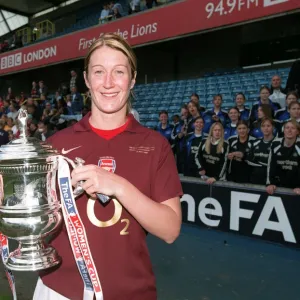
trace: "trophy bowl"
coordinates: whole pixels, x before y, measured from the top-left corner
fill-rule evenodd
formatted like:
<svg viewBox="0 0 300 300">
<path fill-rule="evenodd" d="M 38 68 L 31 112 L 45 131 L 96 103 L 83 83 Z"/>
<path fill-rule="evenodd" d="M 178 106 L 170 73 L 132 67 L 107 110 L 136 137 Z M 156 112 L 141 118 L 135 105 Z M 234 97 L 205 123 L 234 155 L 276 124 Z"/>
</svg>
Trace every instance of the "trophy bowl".
<svg viewBox="0 0 300 300">
<path fill-rule="evenodd" d="M 44 242 L 45 237 L 58 231 L 62 223 L 61 205 L 56 195 L 56 174 L 58 166 L 57 151 L 50 146 L 42 143 L 38 139 L 27 137 L 26 131 L 27 117 L 26 111 L 20 111 L 18 121 L 19 121 L 20 137 L 1 147 L 0 150 L 0 231 L 9 238 L 19 242 L 18 248 L 10 254 L 5 264 L 8 269 L 18 271 L 34 271 L 46 269 L 57 265 L 62 261 L 55 249 Z"/>
</svg>

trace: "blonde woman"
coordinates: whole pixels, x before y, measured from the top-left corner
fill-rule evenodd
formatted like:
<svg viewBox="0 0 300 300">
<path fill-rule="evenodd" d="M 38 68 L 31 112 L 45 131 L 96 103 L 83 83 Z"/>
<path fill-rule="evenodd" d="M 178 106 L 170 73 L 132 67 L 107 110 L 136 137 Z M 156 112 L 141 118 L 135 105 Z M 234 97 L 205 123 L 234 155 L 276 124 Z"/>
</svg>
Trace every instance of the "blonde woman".
<svg viewBox="0 0 300 300">
<path fill-rule="evenodd" d="M 203 179 L 205 179 L 207 183 L 211 184 L 220 179 L 225 179 L 227 158 L 229 149 L 228 144 L 224 139 L 224 128 L 220 122 L 216 122 L 211 126 L 208 137 L 206 139 L 202 140 L 197 157 L 198 158 L 197 162 L 199 173 Z"/>
<path fill-rule="evenodd" d="M 86 84 L 90 91 L 92 104 L 91 112 L 74 125 L 58 132 L 48 140 L 57 150 L 64 150 L 69 158 L 82 157 L 85 161 L 85 165 L 77 168 L 71 174 L 73 187 L 82 180 L 85 193 L 76 200 L 77 206 L 88 237 L 88 242 L 100 280 L 103 292 L 103 298 L 109 300 L 156 300 L 157 296 L 154 276 L 146 242 L 147 233 L 153 234 L 167 243 L 173 243 L 179 234 L 181 225 L 181 213 L 180 198 L 182 190 L 172 150 L 167 140 L 162 135 L 139 124 L 130 113 L 131 108 L 130 95 L 135 83 L 137 68 L 135 54 L 127 42 L 117 34 L 104 34 L 101 38 L 92 43 L 85 59 L 85 69 L 84 76 Z M 42 274 L 35 291 L 34 300 L 50 300 L 83 299 L 84 286 L 73 255 L 65 229 L 51 242 L 63 259 L 63 263 L 55 270 Z M 100 193 L 113 198 L 104 206 L 95 195 Z M 110 169 L 103 163 L 103 159 L 112 164 Z"/>
</svg>

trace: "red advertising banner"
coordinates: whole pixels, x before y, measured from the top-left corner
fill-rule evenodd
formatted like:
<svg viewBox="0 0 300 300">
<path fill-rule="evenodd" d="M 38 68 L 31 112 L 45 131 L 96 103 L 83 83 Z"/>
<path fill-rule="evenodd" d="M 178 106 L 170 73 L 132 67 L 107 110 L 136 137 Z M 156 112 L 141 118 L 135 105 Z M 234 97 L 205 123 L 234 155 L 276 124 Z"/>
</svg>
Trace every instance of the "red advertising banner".
<svg viewBox="0 0 300 300">
<path fill-rule="evenodd" d="M 158 9 L 150 10 L 143 13 L 122 18 L 110 23 L 93 27 L 87 29 L 22 48 L 0 55 L 0 76 L 11 73 L 34 68 L 47 66 L 51 64 L 77 59 L 85 55 L 90 44 L 96 39 L 106 32 L 115 32 L 120 34 L 134 46 L 161 40 L 218 27 L 242 22 L 294 10 L 300 8 L 300 0 L 183 0 Z"/>
</svg>

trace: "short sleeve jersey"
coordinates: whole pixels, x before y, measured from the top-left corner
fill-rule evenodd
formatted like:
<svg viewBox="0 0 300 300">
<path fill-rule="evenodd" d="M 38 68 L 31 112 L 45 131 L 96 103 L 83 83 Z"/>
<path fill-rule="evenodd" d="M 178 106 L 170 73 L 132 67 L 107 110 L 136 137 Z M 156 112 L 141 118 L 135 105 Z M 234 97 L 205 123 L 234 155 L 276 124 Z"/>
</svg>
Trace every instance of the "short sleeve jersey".
<svg viewBox="0 0 300 300">
<path fill-rule="evenodd" d="M 182 195 L 182 189 L 176 167 L 174 156 L 167 140 L 158 133 L 142 126 L 132 116 L 125 130 L 111 139 L 107 140 L 96 134 L 91 128 L 89 121 L 90 113 L 73 126 L 57 133 L 47 141 L 72 160 L 77 156 L 85 160 L 85 164 L 100 165 L 125 178 L 153 201 L 160 202 Z M 76 200 L 78 210 L 86 229 L 89 244 L 101 283 L 105 300 L 153 300 L 157 299 L 154 276 L 146 243 L 146 232 L 130 213 L 116 199 L 112 199 L 107 205 L 102 205 L 99 201 L 90 199 L 86 193 Z M 64 226 L 52 243 L 62 258 L 62 264 L 56 269 L 40 274 L 45 285 L 62 295 L 73 300 L 82 299 L 84 286 L 73 257 L 66 230 Z"/>
</svg>

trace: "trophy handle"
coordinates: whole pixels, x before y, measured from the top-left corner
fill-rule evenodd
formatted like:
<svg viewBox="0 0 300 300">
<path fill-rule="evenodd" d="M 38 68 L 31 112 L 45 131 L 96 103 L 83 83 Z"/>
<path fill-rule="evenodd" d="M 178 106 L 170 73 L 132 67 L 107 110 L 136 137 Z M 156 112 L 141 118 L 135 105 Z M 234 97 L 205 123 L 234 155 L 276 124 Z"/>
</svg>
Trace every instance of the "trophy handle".
<svg viewBox="0 0 300 300">
<path fill-rule="evenodd" d="M 68 158 L 64 157 L 71 165 L 73 168 L 74 169 L 80 166 L 83 166 L 85 162 L 84 160 L 78 157 L 76 157 L 74 161 Z M 84 181 L 79 181 L 76 185 L 73 191 L 73 194 L 75 198 L 79 196 L 84 193 L 84 189 L 82 187 L 82 183 L 83 185 Z"/>
</svg>

